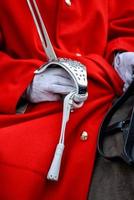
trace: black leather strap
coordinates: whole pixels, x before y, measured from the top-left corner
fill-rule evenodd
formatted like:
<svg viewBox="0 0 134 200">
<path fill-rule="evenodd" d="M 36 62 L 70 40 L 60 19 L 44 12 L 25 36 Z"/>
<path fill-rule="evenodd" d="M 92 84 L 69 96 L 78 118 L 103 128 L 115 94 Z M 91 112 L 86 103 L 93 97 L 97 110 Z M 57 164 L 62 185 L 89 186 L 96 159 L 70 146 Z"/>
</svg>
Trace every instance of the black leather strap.
<svg viewBox="0 0 134 200">
<path fill-rule="evenodd" d="M 122 121 L 120 121 L 120 119 L 111 125 L 110 124 L 112 118 L 116 113 L 122 106 L 125 106 L 125 102 L 134 95 L 134 79 L 131 84 L 127 90 L 114 104 L 105 117 L 100 129 L 98 140 L 98 150 L 101 156 L 105 157 L 104 158 L 116 161 L 119 160 L 123 160 L 129 164 L 134 164 L 134 105 L 134 101 L 132 106 L 133 108 L 129 114 L 130 116 L 126 119 Z M 120 132 L 122 135 L 124 142 L 122 153 L 119 155 L 110 156 L 105 154 L 104 147 L 104 142 L 108 136 L 117 134 L 117 132 Z"/>
<path fill-rule="evenodd" d="M 133 150 L 134 146 L 134 106 L 132 112 L 129 125 L 126 133 L 126 137 L 124 147 L 124 152 L 123 156 L 124 155 L 126 156 L 128 161 L 130 162 L 128 163 L 134 162 Z"/>
</svg>

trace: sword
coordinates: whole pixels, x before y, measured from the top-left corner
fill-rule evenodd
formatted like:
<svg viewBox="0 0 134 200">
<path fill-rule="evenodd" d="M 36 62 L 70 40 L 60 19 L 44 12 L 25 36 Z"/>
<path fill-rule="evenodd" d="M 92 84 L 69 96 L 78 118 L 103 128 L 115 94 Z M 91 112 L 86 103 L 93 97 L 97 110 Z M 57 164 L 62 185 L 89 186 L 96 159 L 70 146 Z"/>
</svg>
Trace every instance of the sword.
<svg viewBox="0 0 134 200">
<path fill-rule="evenodd" d="M 64 99 L 63 113 L 61 131 L 59 142 L 56 148 L 56 149 L 53 160 L 50 167 L 47 177 L 47 179 L 51 180 L 56 181 L 58 180 L 61 162 L 62 157 L 64 149 L 64 141 L 66 125 L 69 119 L 70 113 L 73 108 L 80 108 L 83 104 L 83 102 L 87 99 L 88 95 L 87 90 L 87 76 L 86 69 L 84 65 L 77 61 L 65 58 L 57 58 L 57 57 L 52 45 L 46 28 L 35 0 L 27 0 L 27 3 L 31 12 L 33 19 L 41 41 L 44 51 L 47 56 L 49 62 L 45 64 L 35 71 L 35 74 L 39 74 L 44 72 L 47 68 L 47 67 L 58 66 L 56 67 L 61 67 L 67 71 L 73 79 L 76 86 L 76 90 L 69 93 Z"/>
</svg>

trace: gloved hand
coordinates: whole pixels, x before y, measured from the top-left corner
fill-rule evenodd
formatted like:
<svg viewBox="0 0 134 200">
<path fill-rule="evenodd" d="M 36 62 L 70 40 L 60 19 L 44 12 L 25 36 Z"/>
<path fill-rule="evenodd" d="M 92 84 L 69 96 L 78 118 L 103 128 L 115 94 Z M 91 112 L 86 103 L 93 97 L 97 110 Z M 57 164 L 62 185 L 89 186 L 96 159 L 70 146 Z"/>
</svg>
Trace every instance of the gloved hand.
<svg viewBox="0 0 134 200">
<path fill-rule="evenodd" d="M 33 103 L 37 103 L 47 101 L 56 101 L 60 100 L 62 96 L 64 96 L 72 91 L 76 90 L 75 89 L 75 85 L 74 82 L 70 76 L 64 69 L 60 68 L 54 68 L 50 67 L 52 68 L 47 68 L 44 72 L 40 74 L 36 74 L 32 82 L 28 88 L 26 92 L 26 97 L 29 101 Z"/>
<path fill-rule="evenodd" d="M 131 82 L 133 77 L 134 69 L 134 52 L 125 52 L 123 53 L 117 53 L 116 57 L 115 55 L 114 63 L 114 67 L 117 72 L 121 78 L 124 82 L 124 86 L 123 91 L 125 91 L 127 89 Z"/>
</svg>

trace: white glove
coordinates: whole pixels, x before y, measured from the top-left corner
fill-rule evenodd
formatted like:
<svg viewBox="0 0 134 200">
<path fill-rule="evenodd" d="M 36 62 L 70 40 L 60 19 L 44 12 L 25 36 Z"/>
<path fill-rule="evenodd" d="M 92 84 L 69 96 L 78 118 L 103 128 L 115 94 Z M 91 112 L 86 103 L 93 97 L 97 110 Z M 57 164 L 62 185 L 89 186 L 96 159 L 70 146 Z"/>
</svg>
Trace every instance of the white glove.
<svg viewBox="0 0 134 200">
<path fill-rule="evenodd" d="M 114 63 L 114 67 L 117 72 L 121 78 L 124 82 L 124 86 L 123 91 L 125 91 L 128 87 L 132 81 L 134 70 L 134 52 L 125 52 L 123 53 L 119 53 L 115 56 Z"/>
<path fill-rule="evenodd" d="M 62 96 L 64 96 L 72 91 L 76 90 L 75 89 L 75 85 L 74 82 L 70 76 L 65 70 L 61 68 L 57 68 L 51 67 L 52 68 L 47 68 L 46 71 L 40 74 L 36 74 L 31 84 L 28 88 L 26 92 L 26 97 L 29 101 L 33 103 L 37 103 L 47 101 L 56 101 L 60 100 Z"/>
</svg>

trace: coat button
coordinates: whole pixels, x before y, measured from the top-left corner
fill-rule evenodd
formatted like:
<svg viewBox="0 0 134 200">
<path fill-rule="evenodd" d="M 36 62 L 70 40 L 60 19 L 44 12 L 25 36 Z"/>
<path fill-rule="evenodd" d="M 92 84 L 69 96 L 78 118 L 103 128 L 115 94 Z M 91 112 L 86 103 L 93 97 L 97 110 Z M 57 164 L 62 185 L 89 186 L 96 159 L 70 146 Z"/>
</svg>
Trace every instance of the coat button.
<svg viewBox="0 0 134 200">
<path fill-rule="evenodd" d="M 82 141 L 86 141 L 88 138 L 88 133 L 85 131 L 83 131 L 80 138 L 81 138 Z"/>
<path fill-rule="evenodd" d="M 65 3 L 69 6 L 71 6 L 71 0 L 65 0 Z"/>
<path fill-rule="evenodd" d="M 77 58 L 78 57 L 79 57 L 83 56 L 79 53 L 76 53 Z"/>
</svg>

